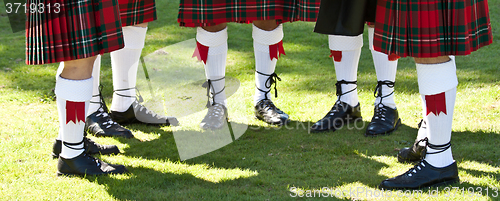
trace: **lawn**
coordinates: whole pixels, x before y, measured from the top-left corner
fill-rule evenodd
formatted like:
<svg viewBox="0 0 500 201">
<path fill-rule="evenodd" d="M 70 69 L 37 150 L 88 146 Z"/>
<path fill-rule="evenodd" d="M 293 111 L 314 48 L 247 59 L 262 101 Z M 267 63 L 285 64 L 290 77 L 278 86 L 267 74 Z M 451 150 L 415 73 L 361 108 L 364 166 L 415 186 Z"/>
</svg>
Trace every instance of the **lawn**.
<svg viewBox="0 0 500 201">
<path fill-rule="evenodd" d="M 57 161 L 50 157 L 53 142 L 58 133 L 58 118 L 54 99 L 55 73 L 58 65 L 29 66 L 24 64 L 24 32 L 12 33 L 2 0 L 0 2 L 0 124 L 0 200 L 257 200 L 291 200 L 328 195 L 332 199 L 381 199 L 377 186 L 384 179 L 398 175 L 409 169 L 413 165 L 397 163 L 397 149 L 411 145 L 416 136 L 418 123 L 421 118 L 421 100 L 418 91 L 415 63 L 409 58 L 400 59 L 396 83 L 396 101 L 403 125 L 391 135 L 372 138 L 364 137 L 363 133 L 373 114 L 373 90 L 376 84 L 376 77 L 366 35 L 358 71 L 358 89 L 364 122 L 356 123 L 357 128 L 344 128 L 335 132 L 314 134 L 307 132 L 310 125 L 323 117 L 335 101 L 335 72 L 329 53 L 326 36 L 313 33 L 314 23 L 297 22 L 284 24 L 284 47 L 287 54 L 278 61 L 277 72 L 283 81 L 278 83 L 279 96 L 273 99 L 276 105 L 291 116 L 291 125 L 281 128 L 267 125 L 253 118 L 254 64 L 250 24 L 229 24 L 227 74 L 239 87 L 227 101 L 233 128 L 243 128 L 232 143 L 212 152 L 182 161 L 176 140 L 186 133 L 200 133 L 196 126 L 207 111 L 199 107 L 192 114 L 180 116 L 181 127 L 151 127 L 139 125 L 127 125 L 137 139 L 89 137 L 102 144 L 117 144 L 123 153 L 115 156 L 99 156 L 102 160 L 127 166 L 129 174 L 95 177 L 56 177 Z M 454 116 L 452 140 L 453 153 L 459 168 L 460 184 L 426 190 L 419 195 L 393 191 L 390 199 L 409 200 L 428 198 L 435 200 L 498 200 L 500 184 L 500 79 L 500 0 L 489 0 L 490 13 L 495 43 L 467 56 L 457 57 L 458 90 Z M 159 19 L 150 24 L 143 56 L 153 55 L 160 50 L 195 38 L 196 29 L 179 27 L 176 21 L 178 1 L 157 1 Z M 110 106 L 113 88 L 109 55 L 103 55 L 101 78 L 104 98 Z M 166 90 L 182 92 L 182 85 L 166 84 Z M 142 92 L 146 98 L 152 95 L 145 88 Z M 194 65 L 198 72 L 204 73 L 199 65 Z M 167 113 L 172 105 L 166 103 Z M 172 97 L 164 96 L 165 101 Z"/>
</svg>

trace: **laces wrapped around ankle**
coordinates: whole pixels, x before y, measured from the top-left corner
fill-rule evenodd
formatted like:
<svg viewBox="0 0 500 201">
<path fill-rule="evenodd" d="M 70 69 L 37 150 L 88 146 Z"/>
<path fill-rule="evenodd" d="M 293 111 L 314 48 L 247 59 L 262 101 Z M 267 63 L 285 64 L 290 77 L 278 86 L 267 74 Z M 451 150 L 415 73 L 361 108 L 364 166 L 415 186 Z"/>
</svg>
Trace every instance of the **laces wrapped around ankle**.
<svg viewBox="0 0 500 201">
<path fill-rule="evenodd" d="M 336 92 L 337 100 L 334 105 L 331 109 L 328 114 L 330 115 L 334 115 L 337 112 L 339 112 L 339 107 L 341 104 L 341 100 L 340 102 L 341 96 L 354 91 L 358 88 L 356 87 L 353 89 L 343 93 L 341 85 L 344 84 L 357 84 L 357 81 L 353 81 L 339 80 L 341 81 L 337 81 L 335 85 L 336 85 Z"/>
<path fill-rule="evenodd" d="M 421 142 L 425 142 L 425 146 L 426 148 L 428 147 L 432 149 L 437 150 L 436 152 L 428 152 L 425 154 L 436 154 L 441 153 L 445 151 L 451 147 L 451 141 L 445 144 L 439 145 L 437 145 L 429 143 L 429 140 L 426 136 L 425 138 L 420 140 L 415 144 L 419 144 Z"/>
<path fill-rule="evenodd" d="M 274 84 L 275 94 L 276 99 L 278 97 L 277 88 L 277 81 L 281 81 L 281 78 L 275 73 L 269 74 L 265 74 L 258 71 L 255 72 L 257 73 L 264 76 L 268 76 L 268 79 L 266 79 L 265 86 L 267 88 L 269 88 L 269 90 L 263 90 L 257 87 L 257 84 L 256 87 L 257 89 L 262 92 L 265 93 L 265 99 L 269 99 L 267 97 L 267 95 L 271 90 L 272 85 Z"/>
<path fill-rule="evenodd" d="M 225 79 L 225 75 L 224 77 L 217 79 L 211 80 L 213 79 L 208 79 L 207 81 L 202 84 L 202 87 L 207 89 L 207 93 L 206 93 L 208 100 L 207 98 L 207 102 L 206 106 L 208 109 L 211 105 L 215 105 L 215 96 L 221 93 L 225 90 L 225 85 L 219 92 L 215 92 L 215 89 L 212 83 L 212 82 L 219 81 Z M 210 98 L 212 98 L 212 104 L 210 104 Z"/>
<path fill-rule="evenodd" d="M 70 149 L 77 150 L 84 150 L 85 148 L 85 146 L 80 147 L 82 148 L 76 148 L 72 146 L 74 146 L 83 145 L 84 143 L 85 136 L 83 140 L 82 138 L 82 141 L 75 143 L 71 143 L 63 141 L 62 142 L 63 145 Z"/>
</svg>

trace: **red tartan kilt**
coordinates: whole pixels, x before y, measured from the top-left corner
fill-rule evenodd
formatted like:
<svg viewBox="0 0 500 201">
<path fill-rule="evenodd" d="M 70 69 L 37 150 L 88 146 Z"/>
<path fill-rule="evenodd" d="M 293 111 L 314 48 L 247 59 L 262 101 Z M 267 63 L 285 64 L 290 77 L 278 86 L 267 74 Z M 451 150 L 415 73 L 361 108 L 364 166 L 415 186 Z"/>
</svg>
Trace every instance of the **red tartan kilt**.
<svg viewBox="0 0 500 201">
<path fill-rule="evenodd" d="M 250 23 L 255 20 L 276 20 L 281 23 L 285 22 L 302 21 L 307 21 L 312 22 L 316 21 L 318 10 L 319 12 L 320 0 L 257 0 L 252 1 L 248 0 L 231 1 L 227 0 L 209 0 L 205 1 L 195 0 L 181 0 L 180 3 L 178 19 L 180 26 L 192 27 L 207 26 L 211 26 L 227 22 Z"/>
<path fill-rule="evenodd" d="M 492 38 L 491 25 L 489 17 L 487 0 L 422 0 L 418 1 L 408 0 L 379 0 L 377 5 L 374 40 L 374 49 L 389 54 L 394 54 L 404 57 L 408 56 L 413 57 L 433 57 L 451 55 L 467 55 L 476 50 L 492 43 Z"/>
<path fill-rule="evenodd" d="M 26 33 L 26 63 L 30 65 L 35 65 L 82 59 L 114 51 L 123 48 L 124 45 L 119 14 L 119 9 L 117 0 L 84 0 L 80 1 L 58 0 L 27 0 L 28 6 L 32 3 L 41 4 L 39 3 L 55 5 L 57 3 L 61 4 L 59 13 L 52 12 L 34 13 L 27 12 Z"/>
<path fill-rule="evenodd" d="M 155 0 L 118 0 L 120 9 L 120 13 L 121 21 L 123 26 L 130 26 L 139 24 L 153 21 L 157 19 L 157 15 L 156 11 Z"/>
</svg>

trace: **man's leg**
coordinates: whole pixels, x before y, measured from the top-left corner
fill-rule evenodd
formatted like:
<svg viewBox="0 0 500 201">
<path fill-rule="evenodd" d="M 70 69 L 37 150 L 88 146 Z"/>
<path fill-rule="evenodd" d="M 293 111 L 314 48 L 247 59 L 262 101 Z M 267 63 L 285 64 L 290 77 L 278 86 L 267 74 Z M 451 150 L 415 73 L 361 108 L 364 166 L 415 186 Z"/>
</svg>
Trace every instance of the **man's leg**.
<svg viewBox="0 0 500 201">
<path fill-rule="evenodd" d="M 57 98 L 57 104 L 59 115 L 60 129 L 60 133 L 62 144 L 61 151 L 59 155 L 58 170 L 58 175 L 70 175 L 74 174 L 85 175 L 96 175 L 114 173 L 122 173 L 126 171 L 126 167 L 119 165 L 114 165 L 108 164 L 87 155 L 84 144 L 84 129 L 86 114 L 92 94 L 92 86 L 93 82 L 92 75 L 92 68 L 95 57 L 65 62 L 63 70 L 56 80 L 55 94 Z"/>
<path fill-rule="evenodd" d="M 131 131 L 123 127 L 119 124 L 112 120 L 105 102 L 102 96 L 100 87 L 100 76 L 101 58 L 101 54 L 95 59 L 92 75 L 93 79 L 94 77 L 93 86 L 92 98 L 90 101 L 89 109 L 87 113 L 87 118 L 85 126 L 85 130 L 91 134 L 97 136 L 104 136 L 111 137 L 118 136 L 128 138 L 132 138 L 134 137 Z"/>
<path fill-rule="evenodd" d="M 198 27 L 196 36 L 197 46 L 195 53 L 204 63 L 205 72 L 207 81 L 204 85 L 209 93 L 209 99 L 207 103 L 208 111 L 206 115 L 200 124 L 201 129 L 220 129 L 227 121 L 227 115 L 225 87 L 225 72 L 227 53 L 228 49 L 227 42 L 228 36 L 226 23 L 205 27 Z"/>
<path fill-rule="evenodd" d="M 255 91 L 254 100 L 255 114 L 257 118 L 267 123 L 277 125 L 283 125 L 289 122 L 289 116 L 274 105 L 271 99 L 271 95 L 270 93 L 272 84 L 280 79 L 275 72 L 276 64 L 280 54 L 284 54 L 282 39 L 283 39 L 283 30 L 282 25 L 277 24 L 276 20 L 264 20 L 260 21 L 254 21 L 252 35 L 254 42 L 253 44 L 256 67 L 255 78 L 255 83 L 256 87 Z"/>
<path fill-rule="evenodd" d="M 339 129 L 349 121 L 361 119 L 360 107 L 357 92 L 357 70 L 361 52 L 361 48 L 363 45 L 363 39 L 362 34 L 355 36 L 351 36 L 329 35 L 329 46 L 334 63 L 337 81 L 336 86 L 336 90 L 337 100 L 334 105 L 324 118 L 315 123 L 311 128 L 311 131 L 316 132 Z"/>
<path fill-rule="evenodd" d="M 87 110 L 84 130 L 84 146 L 87 154 L 101 154 L 105 155 L 121 153 L 116 145 L 101 145 L 86 137 L 86 133 L 85 131 L 89 131 L 91 134 L 98 135 L 105 130 L 108 134 L 112 130 L 116 131 L 115 127 L 117 126 L 122 127 L 111 121 L 106 120 L 106 121 L 101 120 L 100 122 L 106 122 L 105 126 L 101 126 L 105 129 L 100 129 L 101 131 L 99 133 L 99 125 L 96 125 L 95 122 L 99 122 L 95 119 L 96 110 L 102 110 L 102 105 L 107 112 L 106 106 L 101 104 L 100 97 L 99 82 L 100 60 L 101 56 L 99 55 L 95 57 L 92 72 L 92 78 L 93 82 L 92 89 L 92 97 L 89 102 L 90 102 Z M 53 150 L 52 155 L 54 158 L 58 158 L 62 148 L 62 130 L 60 130 L 59 134 L 55 141 L 53 145 Z M 65 62 L 61 62 L 57 71 L 56 76 L 56 81 L 59 80 L 63 71 L 67 65 L 80 66 L 83 61 L 69 61 Z M 97 117 L 103 118 L 106 117 L 110 120 L 109 115 L 106 116 L 102 114 Z M 110 125 L 112 127 L 104 127 Z M 83 71 L 78 73 L 84 73 Z"/>
<path fill-rule="evenodd" d="M 425 58 L 416 58 L 419 90 L 425 102 L 424 113 L 427 125 L 427 137 L 422 140 L 426 142 L 426 153 L 425 158 L 413 168 L 402 175 L 394 178 L 384 180 L 380 185 L 381 188 L 388 189 L 395 189 L 425 187 L 436 184 L 447 184 L 459 181 L 457 165 L 453 158 L 451 150 L 451 134 L 453 114 L 456 96 L 456 87 L 458 83 L 456 73 L 456 67 L 455 60 L 447 57 Z"/>
<path fill-rule="evenodd" d="M 136 88 L 137 72 L 142 50 L 144 46 L 147 29 L 147 22 L 139 25 L 122 27 L 125 46 L 124 48 L 110 53 L 112 62 L 113 80 L 113 85 L 114 91 L 112 103 L 110 108 L 111 112 L 111 116 L 113 120 L 121 124 L 136 123 L 159 125 L 178 125 L 178 120 L 174 117 L 168 117 L 156 114 L 143 106 L 136 98 Z"/>
<path fill-rule="evenodd" d="M 368 27 L 369 46 L 373 59 L 377 77 L 377 86 L 375 90 L 376 97 L 375 102 L 374 115 L 370 123 L 367 127 L 365 135 L 368 136 L 373 136 L 383 134 L 389 134 L 395 130 L 401 123 L 394 99 L 394 90 L 398 59 L 399 57 L 392 55 L 388 55 L 374 50 L 373 47 L 374 25 Z"/>
</svg>

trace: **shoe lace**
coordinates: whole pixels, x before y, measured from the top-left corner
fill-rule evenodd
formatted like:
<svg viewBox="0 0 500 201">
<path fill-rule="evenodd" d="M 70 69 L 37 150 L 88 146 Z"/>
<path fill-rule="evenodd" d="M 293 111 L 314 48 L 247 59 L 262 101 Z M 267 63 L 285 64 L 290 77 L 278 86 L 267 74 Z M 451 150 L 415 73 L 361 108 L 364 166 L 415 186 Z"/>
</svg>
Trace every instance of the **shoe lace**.
<svg viewBox="0 0 500 201">
<path fill-rule="evenodd" d="M 277 81 L 281 81 L 281 79 L 275 72 L 271 74 L 265 74 L 258 71 L 255 72 L 261 75 L 268 76 L 268 80 L 267 78 L 264 86 L 270 90 L 263 90 L 257 87 L 257 84 L 256 87 L 257 89 L 265 94 L 265 96 L 264 100 L 268 100 L 267 95 L 271 90 L 272 85 L 274 84 L 275 94 L 276 99 L 278 97 L 277 86 Z"/>
<path fill-rule="evenodd" d="M 202 85 L 202 87 L 207 89 L 207 93 L 206 93 L 208 100 L 207 98 L 207 102 L 206 107 L 209 108 L 214 105 L 216 104 L 215 101 L 215 96 L 221 93 L 225 90 L 225 85 L 219 92 L 215 92 L 215 90 L 212 82 L 219 81 L 225 79 L 225 76 L 222 77 L 218 79 L 209 79 L 205 82 Z M 212 98 L 212 105 L 210 102 L 210 98 Z"/>
<path fill-rule="evenodd" d="M 210 119 L 216 118 L 217 119 L 223 116 L 224 116 L 225 112 L 223 106 L 221 104 L 217 104 L 217 103 L 208 108 L 207 117 Z"/>
<path fill-rule="evenodd" d="M 154 119 L 155 118 L 159 115 L 154 112 L 150 110 L 142 104 L 144 101 L 144 100 L 138 88 L 136 87 L 131 87 L 133 88 L 119 89 L 115 90 L 114 93 L 118 95 L 123 97 L 134 98 L 134 104 L 131 105 L 134 105 L 134 109 L 137 111 L 143 111 L 147 114 L 151 115 Z M 132 90 L 132 89 L 136 91 L 136 95 L 134 96 L 132 96 L 124 95 L 116 92 L 130 90 Z"/>
<path fill-rule="evenodd" d="M 374 119 L 380 119 L 384 121 L 385 121 L 386 114 L 387 110 L 385 106 L 382 102 L 383 99 L 393 94 L 395 92 L 393 91 L 387 95 L 383 96 L 382 93 L 382 85 L 385 85 L 389 87 L 390 88 L 394 88 L 395 84 L 396 83 L 388 80 L 383 80 L 385 81 L 378 81 L 377 85 L 374 91 L 374 97 L 376 97 L 380 98 L 380 102 L 375 106 L 374 117 Z"/>
<path fill-rule="evenodd" d="M 437 145 L 429 143 L 429 140 L 426 136 L 425 138 L 418 141 L 414 144 L 418 144 L 421 142 L 425 142 L 425 148 L 427 148 L 428 147 L 438 151 L 432 152 L 424 152 L 424 155 L 421 161 L 418 163 L 412 168 L 405 173 L 410 177 L 418 171 L 422 169 L 422 167 L 425 167 L 425 163 L 422 161 L 425 159 L 425 155 L 430 154 L 436 154 L 441 153 L 445 151 L 450 148 L 451 148 L 451 142 L 446 143 L 441 145 Z"/>
<path fill-rule="evenodd" d="M 375 106 L 374 117 L 374 119 L 379 120 L 379 119 L 383 121 L 385 121 L 385 120 L 387 109 L 383 104 L 380 103 Z"/>
<path fill-rule="evenodd" d="M 409 176 L 410 177 L 411 177 L 419 171 L 422 170 L 423 167 L 425 167 L 425 163 L 422 161 L 420 161 L 420 162 L 416 164 L 413 168 L 409 169 L 405 174 Z"/>
<path fill-rule="evenodd" d="M 101 92 L 103 87 L 100 84 L 99 89 L 99 94 L 92 96 L 94 97 L 98 96 L 100 101 L 98 102 L 92 102 L 92 101 L 89 103 L 100 104 L 100 106 L 97 111 L 98 111 L 98 114 L 95 115 L 98 117 L 102 117 L 104 121 L 103 123 L 102 121 L 102 125 L 105 125 L 107 129 L 115 125 L 119 125 L 114 121 L 112 120 L 108 112 L 110 112 L 109 111 L 106 105 L 103 97 Z"/>
<path fill-rule="evenodd" d="M 342 88 L 341 85 L 344 84 L 357 84 L 357 81 L 353 81 L 339 80 L 341 81 L 337 81 L 335 85 L 336 85 L 336 92 L 337 100 L 334 105 L 328 113 L 327 115 L 333 116 L 335 113 L 340 112 L 340 108 L 345 108 L 340 106 L 342 106 L 342 105 L 340 100 L 342 96 L 348 93 L 355 91 L 358 88 L 356 87 L 353 89 L 346 92 L 342 92 Z"/>
</svg>

